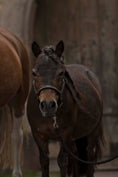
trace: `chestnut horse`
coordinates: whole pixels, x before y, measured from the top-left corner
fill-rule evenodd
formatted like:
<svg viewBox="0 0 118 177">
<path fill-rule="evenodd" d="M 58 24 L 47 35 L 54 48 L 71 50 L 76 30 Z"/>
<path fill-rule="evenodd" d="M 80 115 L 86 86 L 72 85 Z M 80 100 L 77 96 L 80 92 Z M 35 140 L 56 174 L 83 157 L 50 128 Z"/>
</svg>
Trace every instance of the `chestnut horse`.
<svg viewBox="0 0 118 177">
<path fill-rule="evenodd" d="M 7 105 L 9 106 L 12 114 L 13 126 L 12 134 L 13 148 L 13 155 L 14 153 L 13 162 L 13 171 L 12 176 L 15 177 L 22 177 L 22 174 L 20 166 L 20 156 L 23 139 L 22 123 L 25 111 L 25 105 L 26 99 L 28 95 L 29 89 L 29 58 L 26 49 L 20 39 L 10 32 L 5 29 L 0 28 L 0 107 Z M 4 125 L 1 125 L 1 130 L 3 126 Z M 0 140 L 0 141 L 4 141 L 5 140 Z"/>
<path fill-rule="evenodd" d="M 49 159 L 48 144 L 50 140 L 58 140 L 58 137 L 53 126 L 54 118 L 58 125 L 63 138 L 66 144 L 70 149 L 73 153 L 77 155 L 84 160 L 92 161 L 96 161 L 100 154 L 101 147 L 101 143 L 103 139 L 102 122 L 102 101 L 101 90 L 99 82 L 94 73 L 86 67 L 82 65 L 76 64 L 68 65 L 64 65 L 64 57 L 62 56 L 64 49 L 64 45 L 63 41 L 60 41 L 55 48 L 52 46 L 47 46 L 41 50 L 37 43 L 33 41 L 32 48 L 33 52 L 36 58 L 37 58 L 33 69 L 32 68 L 33 80 L 33 85 L 29 96 L 27 109 L 29 121 L 34 138 L 38 146 L 40 154 L 40 160 L 42 171 L 42 177 L 49 177 Z M 60 168 L 61 177 L 66 177 L 66 175 L 75 177 L 79 177 L 83 175 L 87 177 L 94 177 L 94 166 L 81 163 L 71 157 L 66 151 L 62 145 L 61 146 L 57 161 Z"/>
</svg>

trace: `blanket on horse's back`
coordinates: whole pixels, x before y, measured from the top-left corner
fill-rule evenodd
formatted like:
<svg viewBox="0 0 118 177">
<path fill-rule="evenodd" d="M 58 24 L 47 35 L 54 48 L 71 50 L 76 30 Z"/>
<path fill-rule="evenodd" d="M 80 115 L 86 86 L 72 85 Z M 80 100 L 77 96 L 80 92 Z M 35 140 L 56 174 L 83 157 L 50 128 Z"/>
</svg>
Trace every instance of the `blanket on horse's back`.
<svg viewBox="0 0 118 177">
<path fill-rule="evenodd" d="M 78 106 L 78 119 L 75 126 L 73 138 L 79 138 L 89 134 L 94 130 L 99 123 L 102 116 L 102 101 L 101 90 L 99 82 L 97 78 L 93 72 L 86 67 L 82 65 L 72 64 L 74 65 L 66 65 L 67 77 L 66 82 L 67 86 L 70 91 L 73 98 L 75 102 Z"/>
</svg>

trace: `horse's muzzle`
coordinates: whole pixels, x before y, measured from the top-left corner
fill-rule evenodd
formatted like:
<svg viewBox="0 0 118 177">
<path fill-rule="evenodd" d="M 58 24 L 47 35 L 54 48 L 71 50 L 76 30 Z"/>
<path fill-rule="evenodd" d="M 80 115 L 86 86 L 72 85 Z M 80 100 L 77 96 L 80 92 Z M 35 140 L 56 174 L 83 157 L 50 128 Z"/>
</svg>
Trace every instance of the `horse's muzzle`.
<svg viewBox="0 0 118 177">
<path fill-rule="evenodd" d="M 47 102 L 44 100 L 40 102 L 39 107 L 41 112 L 44 118 L 45 117 L 50 117 L 54 116 L 57 110 L 58 106 L 55 100 L 54 102 L 53 100 L 49 102 Z"/>
</svg>

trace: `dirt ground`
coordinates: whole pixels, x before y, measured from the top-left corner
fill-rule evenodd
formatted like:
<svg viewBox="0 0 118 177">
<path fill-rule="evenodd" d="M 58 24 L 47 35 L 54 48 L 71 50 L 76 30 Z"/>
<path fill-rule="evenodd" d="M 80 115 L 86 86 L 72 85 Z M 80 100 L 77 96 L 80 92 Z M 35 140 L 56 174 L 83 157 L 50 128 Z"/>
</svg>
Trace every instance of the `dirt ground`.
<svg viewBox="0 0 118 177">
<path fill-rule="evenodd" d="M 118 177 L 118 171 L 97 171 L 96 173 L 95 171 L 94 177 Z M 26 171 L 28 172 L 23 172 L 23 177 L 41 177 L 41 172 L 40 172 Z M 9 171 L 0 171 L 0 177 L 11 177 L 11 173 L 13 172 Z M 60 177 L 60 176 L 59 172 L 50 172 L 50 177 Z"/>
<path fill-rule="evenodd" d="M 94 177 L 118 177 L 118 171 L 98 171 L 100 172 L 96 172 Z"/>
</svg>

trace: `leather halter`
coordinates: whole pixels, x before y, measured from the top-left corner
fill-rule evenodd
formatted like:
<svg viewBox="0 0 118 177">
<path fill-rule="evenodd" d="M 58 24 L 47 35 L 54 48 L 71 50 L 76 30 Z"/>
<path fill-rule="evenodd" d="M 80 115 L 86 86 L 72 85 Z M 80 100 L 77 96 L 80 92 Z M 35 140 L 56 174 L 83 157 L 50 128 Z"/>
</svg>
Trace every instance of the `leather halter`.
<svg viewBox="0 0 118 177">
<path fill-rule="evenodd" d="M 36 95 L 39 96 L 41 91 L 43 90 L 50 89 L 55 91 L 61 96 L 63 92 L 65 85 L 65 80 L 64 78 L 63 82 L 61 90 L 60 90 L 55 87 L 51 85 L 46 85 L 42 87 L 37 91 L 36 87 L 35 86 L 35 82 L 33 79 L 33 84 L 34 90 Z"/>
</svg>

